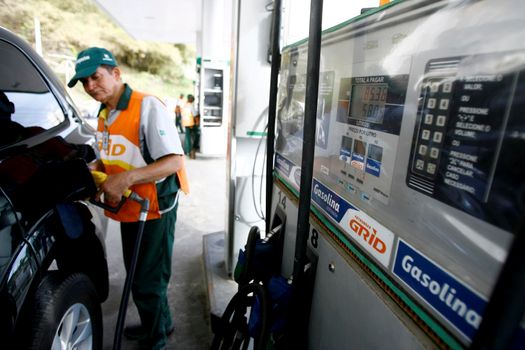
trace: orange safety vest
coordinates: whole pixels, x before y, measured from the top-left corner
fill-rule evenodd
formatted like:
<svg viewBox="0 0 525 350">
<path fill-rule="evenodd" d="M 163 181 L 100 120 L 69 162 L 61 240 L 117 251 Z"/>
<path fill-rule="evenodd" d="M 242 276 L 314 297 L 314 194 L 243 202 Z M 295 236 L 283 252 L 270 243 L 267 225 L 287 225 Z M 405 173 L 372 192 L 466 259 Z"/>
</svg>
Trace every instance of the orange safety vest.
<svg viewBox="0 0 525 350">
<path fill-rule="evenodd" d="M 100 152 L 101 159 L 104 165 L 105 172 L 110 175 L 137 168 L 146 166 L 147 164 L 140 150 L 140 140 L 139 136 L 140 124 L 140 112 L 142 101 L 145 95 L 139 92 L 133 91 L 131 95 L 127 109 L 121 110 L 119 115 L 111 125 L 106 125 L 106 117 L 103 109 L 99 114 L 98 126 L 97 130 L 100 134 L 98 138 L 98 145 Z M 130 189 L 141 197 L 149 199 L 150 203 L 147 220 L 160 218 L 161 213 L 159 206 L 157 195 L 157 188 L 155 182 L 133 185 Z M 118 221 L 123 222 L 135 222 L 139 220 L 140 210 L 140 204 L 131 200 L 127 200 L 117 214 L 105 210 L 105 215 Z M 180 189 L 185 193 L 190 192 L 184 167 L 177 174 L 180 185 Z M 106 148 L 105 150 L 102 140 L 105 131 L 109 135 Z"/>
</svg>

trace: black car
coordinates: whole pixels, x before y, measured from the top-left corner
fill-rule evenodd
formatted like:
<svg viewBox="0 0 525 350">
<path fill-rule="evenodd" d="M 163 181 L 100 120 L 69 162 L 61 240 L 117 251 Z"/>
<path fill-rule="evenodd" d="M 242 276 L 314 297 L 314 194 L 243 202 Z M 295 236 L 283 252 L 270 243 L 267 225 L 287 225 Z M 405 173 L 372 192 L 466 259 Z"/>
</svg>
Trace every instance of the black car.
<svg viewBox="0 0 525 350">
<path fill-rule="evenodd" d="M 103 236 L 95 223 L 100 217 L 97 210 L 85 200 L 94 194 L 96 190 L 87 165 L 95 156 L 93 148 L 93 130 L 82 120 L 62 84 L 38 54 L 25 42 L 9 31 L 0 28 L 0 331 L 1 347 L 9 349 L 97 349 L 102 347 L 102 323 L 101 304 L 108 296 L 108 272 Z"/>
</svg>

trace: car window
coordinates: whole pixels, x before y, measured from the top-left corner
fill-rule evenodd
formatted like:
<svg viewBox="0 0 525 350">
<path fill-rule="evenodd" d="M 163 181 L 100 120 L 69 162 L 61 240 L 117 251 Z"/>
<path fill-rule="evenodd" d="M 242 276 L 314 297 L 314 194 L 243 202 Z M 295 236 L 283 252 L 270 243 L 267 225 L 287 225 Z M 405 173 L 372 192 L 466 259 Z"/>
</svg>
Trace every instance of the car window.
<svg viewBox="0 0 525 350">
<path fill-rule="evenodd" d="M 17 142 L 58 125 L 65 119 L 64 113 L 55 97 L 42 77 L 40 73 L 27 57 L 16 47 L 4 41 L 0 41 L 0 121 L 1 125 L 0 130 L 0 147 Z"/>
<path fill-rule="evenodd" d="M 16 232 L 17 224 L 16 214 L 13 210 L 10 204 L 4 195 L 3 191 L 0 191 L 0 279 L 4 273 L 14 252 L 19 241 L 20 236 Z"/>
</svg>

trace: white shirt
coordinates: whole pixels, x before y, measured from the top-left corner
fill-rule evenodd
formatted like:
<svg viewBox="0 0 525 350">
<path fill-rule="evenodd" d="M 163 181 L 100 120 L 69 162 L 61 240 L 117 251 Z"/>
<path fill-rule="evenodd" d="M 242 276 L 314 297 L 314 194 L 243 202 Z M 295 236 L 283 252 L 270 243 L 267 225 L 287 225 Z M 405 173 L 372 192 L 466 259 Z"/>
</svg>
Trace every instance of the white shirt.
<svg viewBox="0 0 525 350">
<path fill-rule="evenodd" d="M 170 154 L 182 155 L 184 154 L 178 133 L 172 119 L 172 117 L 163 103 L 154 96 L 145 96 L 142 101 L 141 110 L 139 136 L 141 152 L 144 154 L 144 145 L 146 145 L 151 157 L 155 160 Z M 108 116 L 108 124 L 111 125 L 116 119 L 120 113 L 120 110 L 111 110 Z"/>
</svg>

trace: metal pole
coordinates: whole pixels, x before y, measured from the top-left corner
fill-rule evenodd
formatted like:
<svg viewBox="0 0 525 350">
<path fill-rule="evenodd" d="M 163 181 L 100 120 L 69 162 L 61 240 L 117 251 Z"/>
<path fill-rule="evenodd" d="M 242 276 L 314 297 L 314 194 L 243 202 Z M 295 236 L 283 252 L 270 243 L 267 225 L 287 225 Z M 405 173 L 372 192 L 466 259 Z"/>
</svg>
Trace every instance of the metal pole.
<svg viewBox="0 0 525 350">
<path fill-rule="evenodd" d="M 270 86 L 268 117 L 267 151 L 266 174 L 266 232 L 270 232 L 272 201 L 273 177 L 274 147 L 275 143 L 275 126 L 278 84 L 278 77 L 280 66 L 281 57 L 280 52 L 280 32 L 282 7 L 281 0 L 274 0 L 272 31 L 271 77 Z"/>
<path fill-rule="evenodd" d="M 305 313 L 301 289 L 305 284 L 304 275 L 304 268 L 306 260 L 306 253 L 309 230 L 309 220 L 315 144 L 315 134 L 319 78 L 323 0 L 311 0 L 308 50 L 304 124 L 299 203 L 293 274 L 292 307 L 294 341 L 300 342 L 300 348 L 306 348 L 306 328 L 308 317 Z"/>
<path fill-rule="evenodd" d="M 235 222 L 236 182 L 236 163 L 235 161 L 237 153 L 236 136 L 236 126 L 238 86 L 239 66 L 239 40 L 240 32 L 241 0 L 236 0 L 233 5 L 233 12 L 234 38 L 232 41 L 232 47 L 234 58 L 232 59 L 231 108 L 230 118 L 228 124 L 227 168 L 227 188 L 228 196 L 227 225 L 225 235 L 225 265 L 226 273 L 230 276 L 232 275 L 234 262 Z"/>
<path fill-rule="evenodd" d="M 320 59 L 321 28 L 322 20 L 322 0 L 311 0 L 311 6 L 308 48 L 307 71 L 303 141 L 300 187 L 300 192 L 298 213 L 297 232 L 295 251 L 293 276 L 294 280 L 294 284 L 300 286 L 302 281 L 305 258 L 306 254 L 307 240 L 309 232 L 309 219 L 313 170 L 317 105 L 319 79 Z"/>
</svg>

